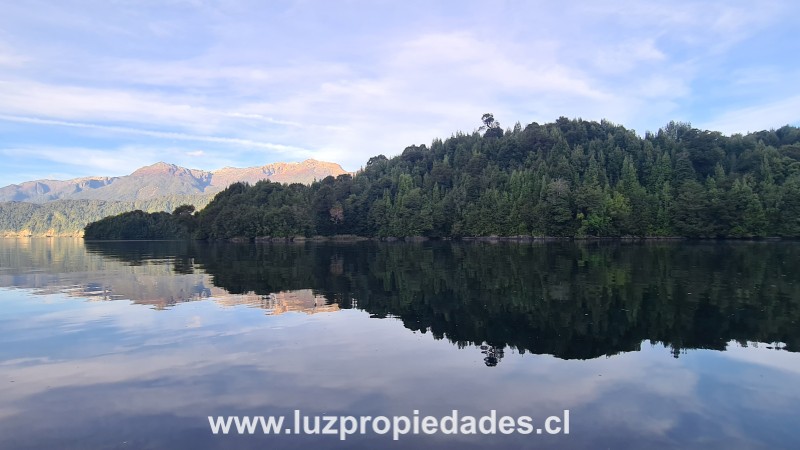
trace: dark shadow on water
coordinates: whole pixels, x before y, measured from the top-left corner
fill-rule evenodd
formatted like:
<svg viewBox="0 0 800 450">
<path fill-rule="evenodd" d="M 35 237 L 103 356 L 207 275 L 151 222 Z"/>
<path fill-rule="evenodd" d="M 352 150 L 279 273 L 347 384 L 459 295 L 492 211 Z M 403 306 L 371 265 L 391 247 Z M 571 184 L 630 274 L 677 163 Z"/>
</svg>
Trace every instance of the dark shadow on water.
<svg viewBox="0 0 800 450">
<path fill-rule="evenodd" d="M 675 358 L 688 349 L 724 350 L 731 339 L 740 342 L 782 342 L 789 351 L 800 350 L 800 244 L 796 243 L 525 243 L 450 243 L 386 244 L 374 243 L 233 244 L 229 243 L 179 242 L 85 242 L 86 250 L 133 265 L 168 260 L 176 273 L 185 274 L 200 270 L 212 275 L 214 284 L 234 294 L 251 292 L 261 295 L 308 288 L 342 308 L 359 308 L 377 318 L 398 317 L 406 328 L 449 340 L 460 347 L 482 345 L 486 365 L 493 366 L 501 362 L 504 348 L 571 359 L 586 359 L 638 350 L 643 341 L 661 342 L 671 348 Z"/>
</svg>

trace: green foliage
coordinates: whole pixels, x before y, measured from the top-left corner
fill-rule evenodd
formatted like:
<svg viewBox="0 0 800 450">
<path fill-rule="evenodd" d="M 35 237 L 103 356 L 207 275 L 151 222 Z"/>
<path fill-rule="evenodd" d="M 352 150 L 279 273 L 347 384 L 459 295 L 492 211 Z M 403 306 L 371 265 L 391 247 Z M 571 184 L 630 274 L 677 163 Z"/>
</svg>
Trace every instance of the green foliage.
<svg viewBox="0 0 800 450">
<path fill-rule="evenodd" d="M 196 238 L 208 239 L 309 236 L 313 234 L 313 224 L 315 219 L 321 222 L 331 234 L 336 234 L 342 224 L 349 218 L 343 206 L 334 200 L 334 186 L 337 182 L 332 177 L 328 177 L 323 181 L 325 189 L 316 189 L 320 196 L 314 199 L 310 187 L 299 184 L 284 185 L 267 181 L 261 181 L 252 186 L 246 183 L 236 183 L 219 193 L 196 217 L 197 227 Z M 341 178 L 341 183 L 345 183 L 345 178 Z"/>
<path fill-rule="evenodd" d="M 409 146 L 397 157 L 374 156 L 356 176 L 328 177 L 309 186 L 260 182 L 252 186 L 238 182 L 219 194 L 196 215 L 182 215 L 182 226 L 201 239 L 352 235 L 383 237 L 425 236 L 440 237 L 538 235 L 561 236 L 682 236 L 696 238 L 745 238 L 763 236 L 800 236 L 800 152 L 800 129 L 793 127 L 728 137 L 675 122 L 643 137 L 608 121 L 593 122 L 560 118 L 553 124 L 518 126 L 504 133 L 490 113 L 482 117 L 484 133 L 457 134 L 446 140 L 434 140 L 430 146 Z"/>
<path fill-rule="evenodd" d="M 25 236 L 81 236 L 87 223 L 128 211 L 141 210 L 148 212 L 156 212 L 171 211 L 182 203 L 188 203 L 198 208 L 206 205 L 211 199 L 207 196 L 164 196 L 153 199 L 132 202 L 120 201 L 86 200 L 61 200 L 40 204 L 21 202 L 10 202 L 0 203 L 0 235 Z"/>
<path fill-rule="evenodd" d="M 86 226 L 84 233 L 84 239 L 129 240 L 172 239 L 185 239 L 191 237 L 191 232 L 180 214 L 171 214 L 163 212 L 149 213 L 140 210 L 136 210 L 105 218 L 99 221 L 93 222 Z"/>
</svg>

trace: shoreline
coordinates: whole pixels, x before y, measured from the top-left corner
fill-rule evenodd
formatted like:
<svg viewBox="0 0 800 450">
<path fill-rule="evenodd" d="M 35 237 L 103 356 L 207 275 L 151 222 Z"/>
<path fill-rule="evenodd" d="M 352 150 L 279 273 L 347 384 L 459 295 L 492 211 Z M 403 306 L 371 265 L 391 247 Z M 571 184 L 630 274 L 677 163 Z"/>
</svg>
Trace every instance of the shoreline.
<svg viewBox="0 0 800 450">
<path fill-rule="evenodd" d="M 66 238 L 77 239 L 92 242 L 117 241 L 192 241 L 263 244 L 268 243 L 340 242 L 362 242 L 366 241 L 392 243 L 415 243 L 447 241 L 454 242 L 676 242 L 680 241 L 693 242 L 762 242 L 795 241 L 800 238 L 775 236 L 761 237 L 745 237 L 737 238 L 733 237 L 711 238 L 706 237 L 696 238 L 677 236 L 644 236 L 598 237 L 594 236 L 578 237 L 570 236 L 566 237 L 552 236 L 473 236 L 451 237 L 426 237 L 422 236 L 400 237 L 372 237 L 352 235 L 337 235 L 333 236 L 314 236 L 276 237 L 262 236 L 253 238 L 239 237 L 224 239 L 137 239 L 116 240 L 94 239 L 86 239 L 74 236 L 3 236 L 3 238 L 18 239 Z"/>
</svg>

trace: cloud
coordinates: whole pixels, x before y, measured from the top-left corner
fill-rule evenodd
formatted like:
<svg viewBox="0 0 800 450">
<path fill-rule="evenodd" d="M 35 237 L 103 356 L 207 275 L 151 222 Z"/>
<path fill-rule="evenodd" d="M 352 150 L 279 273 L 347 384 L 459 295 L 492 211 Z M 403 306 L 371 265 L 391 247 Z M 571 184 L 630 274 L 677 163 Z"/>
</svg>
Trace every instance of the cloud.
<svg viewBox="0 0 800 450">
<path fill-rule="evenodd" d="M 19 54 L 13 50 L 7 45 L 0 41 L 0 67 L 13 68 L 18 68 L 23 66 L 29 62 L 29 58 Z"/>
<path fill-rule="evenodd" d="M 323 78 L 338 78 L 352 75 L 346 64 L 320 62 L 314 64 L 313 71 L 307 66 L 296 63 L 292 65 L 273 67 L 260 66 L 257 62 L 241 63 L 226 62 L 224 57 L 211 54 L 189 60 L 157 62 L 135 59 L 114 59 L 101 63 L 100 68 L 109 77 L 120 83 L 128 85 L 177 86 L 200 88 L 218 88 L 228 91 L 240 93 L 252 93 L 258 89 L 267 89 L 276 85 L 287 85 L 294 86 L 307 84 Z M 260 91 L 259 96 L 268 96 L 270 91 Z"/>
<path fill-rule="evenodd" d="M 108 175 L 113 176 L 129 174 L 133 169 L 150 164 L 162 157 L 155 149 L 141 148 L 118 148 L 113 151 L 76 147 L 34 147 L 30 146 L 1 149 L 0 153 L 6 159 L 22 156 L 27 159 L 42 162 L 49 162 L 59 166 L 62 175 L 72 174 L 63 178 L 70 178 L 89 175 Z"/>
<path fill-rule="evenodd" d="M 45 117 L 55 120 L 77 120 L 150 124 L 160 123 L 172 127 L 191 128 L 197 130 L 214 130 L 219 121 L 214 112 L 205 107 L 194 106 L 199 104 L 200 100 L 190 96 L 175 93 L 158 95 L 119 88 L 107 88 L 74 86 L 63 83 L 54 84 L 27 80 L 1 80 L 0 85 L 0 112 L 7 116 L 28 116 Z"/>
<path fill-rule="evenodd" d="M 5 33 L 0 39 L 0 114 L 40 128 L 33 132 L 20 131 L 14 145 L 42 146 L 64 127 L 84 139 L 114 140 L 112 147 L 153 145 L 157 149 L 178 141 L 206 143 L 204 158 L 228 159 L 236 166 L 258 164 L 245 149 L 261 150 L 261 157 L 334 159 L 353 171 L 374 154 L 398 155 L 405 147 L 477 128 L 481 114 L 492 111 L 502 124 L 551 121 L 560 116 L 610 120 L 638 130 L 654 129 L 672 120 L 723 124 L 728 132 L 752 129 L 759 108 L 768 108 L 766 117 L 791 122 L 790 106 L 768 105 L 764 90 L 779 92 L 791 99 L 800 94 L 795 80 L 800 64 L 791 58 L 797 4 L 781 1 L 757 6 L 741 1 L 659 3 L 624 0 L 599 5 L 592 2 L 558 4 L 499 3 L 489 8 L 481 2 L 464 2 L 459 9 L 429 4 L 421 16 L 419 3 L 339 5 L 297 3 L 264 5 L 243 0 L 220 6 L 202 2 L 165 5 L 157 11 L 149 4 L 132 5 L 124 22 L 111 7 L 77 13 L 59 4 L 45 4 L 35 12 L 12 4 L 0 20 Z M 32 30 L 48 30 L 49 40 Z"/>
<path fill-rule="evenodd" d="M 0 114 L 0 120 L 41 125 L 50 125 L 99 130 L 120 133 L 134 134 L 151 137 L 179 140 L 227 144 L 238 146 L 264 149 L 281 152 L 291 152 L 300 153 L 307 151 L 298 147 L 255 141 L 247 139 L 189 134 L 177 132 L 159 131 L 136 128 L 121 126 L 79 122 L 72 122 L 31 117 L 6 115 Z"/>
<path fill-rule="evenodd" d="M 468 82 L 476 93 L 482 91 L 493 94 L 499 89 L 512 91 L 524 95 L 532 92 L 565 94 L 570 96 L 597 99 L 607 99 L 606 94 L 593 87 L 591 77 L 565 65 L 554 58 L 522 58 L 511 49 L 506 48 L 498 41 L 481 39 L 468 33 L 434 33 L 419 37 L 402 46 L 397 54 L 392 55 L 388 73 L 406 69 L 405 76 L 417 81 L 423 85 L 431 82 L 438 87 L 451 83 L 450 93 L 455 86 L 463 89 Z M 533 43 L 533 48 L 526 49 L 526 53 L 536 53 L 538 49 L 549 45 Z"/>
<path fill-rule="evenodd" d="M 647 39 L 622 42 L 614 46 L 609 46 L 597 52 L 593 57 L 592 62 L 597 69 L 609 74 L 614 74 L 618 75 L 626 73 L 638 68 L 644 63 L 657 63 L 667 60 L 667 55 L 659 49 L 657 44 L 653 38 L 647 38 Z"/>
<path fill-rule="evenodd" d="M 232 117 L 247 119 L 251 119 L 276 124 L 289 126 L 294 127 L 303 127 L 304 125 L 300 123 L 291 121 L 274 119 L 274 118 L 265 116 L 260 114 L 247 113 L 237 112 L 229 113 L 225 115 Z"/>
<path fill-rule="evenodd" d="M 800 126 L 800 95 L 754 106 L 741 107 L 722 114 L 708 121 L 702 123 L 702 128 L 720 131 L 729 134 L 778 128 L 786 124 Z"/>
<path fill-rule="evenodd" d="M 173 147 L 138 145 L 127 145 L 110 148 L 100 148 L 49 146 L 32 146 L 0 148 L 0 156 L 8 163 L 18 164 L 20 158 L 38 166 L 55 166 L 59 171 L 42 172 L 38 175 L 23 174 L 26 178 L 20 181 L 35 179 L 54 179 L 63 180 L 88 176 L 115 176 L 128 175 L 136 169 L 160 161 L 168 161 L 185 167 L 204 169 L 238 165 L 236 156 L 226 152 L 229 157 L 221 156 L 219 152 L 211 154 L 201 150 Z"/>
</svg>

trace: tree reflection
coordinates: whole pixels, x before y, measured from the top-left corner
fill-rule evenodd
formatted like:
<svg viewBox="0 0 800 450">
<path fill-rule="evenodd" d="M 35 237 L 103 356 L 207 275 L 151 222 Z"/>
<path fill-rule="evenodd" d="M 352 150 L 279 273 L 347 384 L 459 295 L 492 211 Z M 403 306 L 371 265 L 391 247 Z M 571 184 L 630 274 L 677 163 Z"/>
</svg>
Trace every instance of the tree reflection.
<svg viewBox="0 0 800 450">
<path fill-rule="evenodd" d="M 504 356 L 504 352 L 503 348 L 496 347 L 487 345 L 480 345 L 481 353 L 485 355 L 484 360 L 485 365 L 489 367 L 493 367 L 497 365 Z"/>
<path fill-rule="evenodd" d="M 725 349 L 730 341 L 782 342 L 790 352 L 800 349 L 800 271 L 800 243 L 551 243 L 547 244 L 469 243 L 378 244 L 373 242 L 342 244 L 307 243 L 303 244 L 141 243 L 134 244 L 86 242 L 87 250 L 134 263 L 151 258 L 171 258 L 178 274 L 199 268 L 212 275 L 215 284 L 232 293 L 268 294 L 285 290 L 311 289 L 343 308 L 358 308 L 377 318 L 396 317 L 409 329 L 448 339 L 460 346 L 480 346 L 487 367 L 500 362 L 506 349 L 571 359 L 584 359 L 638 350 L 644 340 L 663 343 L 678 357 L 685 349 Z"/>
</svg>

